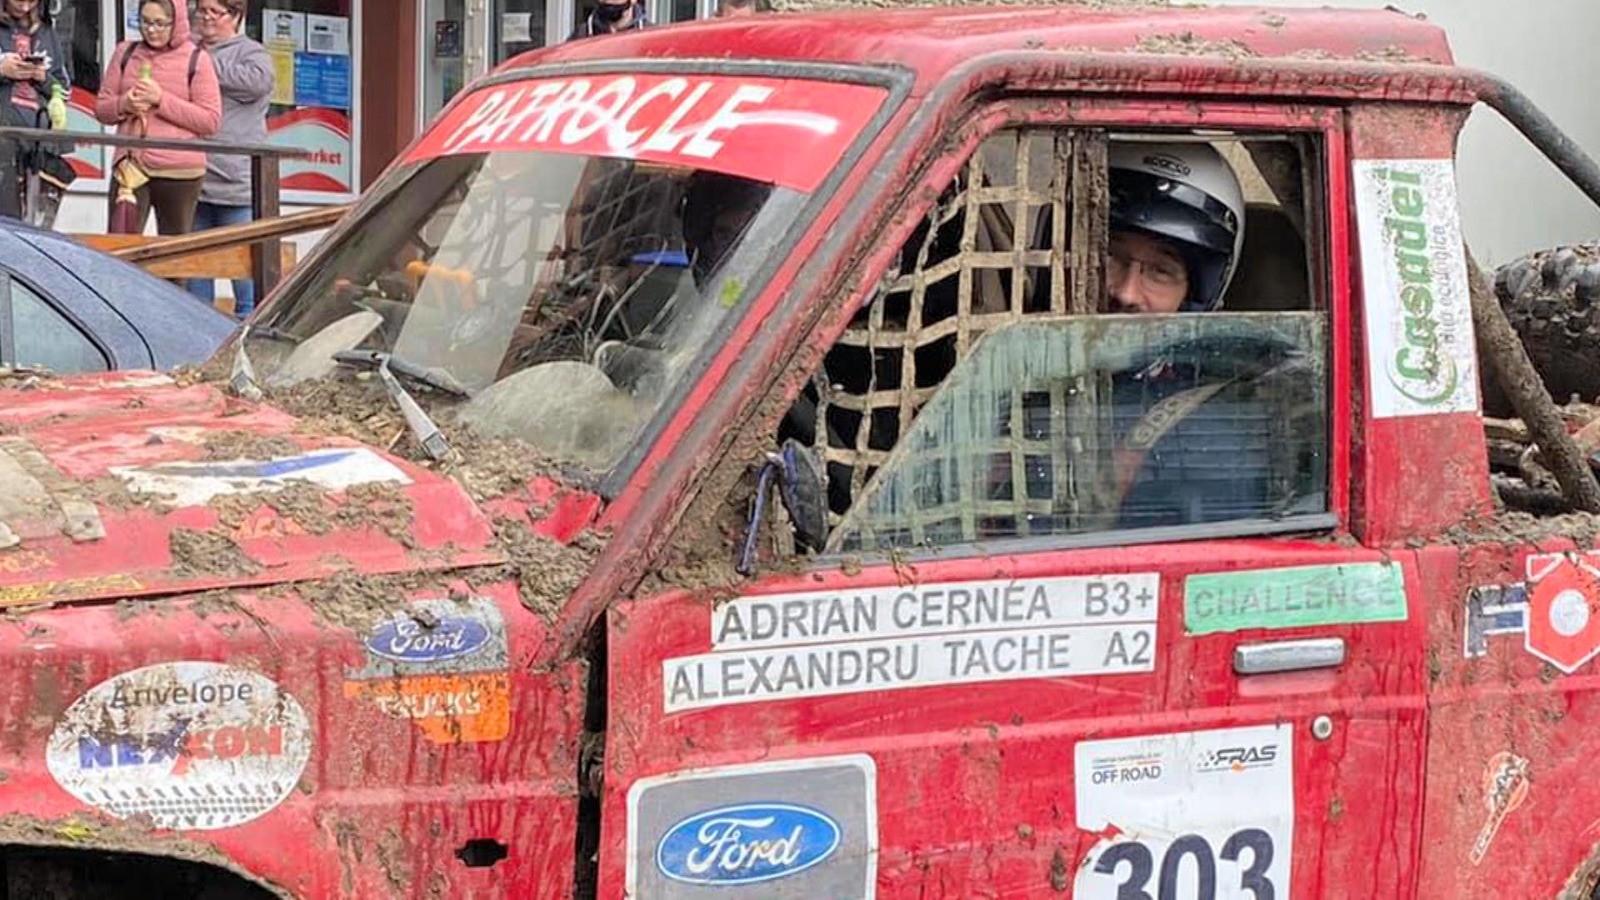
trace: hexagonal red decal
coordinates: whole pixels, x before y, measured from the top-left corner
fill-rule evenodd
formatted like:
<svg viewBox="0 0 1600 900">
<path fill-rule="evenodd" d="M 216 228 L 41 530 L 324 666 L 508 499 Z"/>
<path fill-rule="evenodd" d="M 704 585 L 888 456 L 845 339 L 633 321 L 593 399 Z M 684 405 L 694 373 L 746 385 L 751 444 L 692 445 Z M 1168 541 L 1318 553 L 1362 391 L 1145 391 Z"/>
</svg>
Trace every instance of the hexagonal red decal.
<svg viewBox="0 0 1600 900">
<path fill-rule="evenodd" d="M 1527 563 L 1528 607 L 1525 649 L 1550 663 L 1569 675 L 1600 652 L 1600 571 L 1585 559 L 1565 554 L 1529 556 Z"/>
</svg>

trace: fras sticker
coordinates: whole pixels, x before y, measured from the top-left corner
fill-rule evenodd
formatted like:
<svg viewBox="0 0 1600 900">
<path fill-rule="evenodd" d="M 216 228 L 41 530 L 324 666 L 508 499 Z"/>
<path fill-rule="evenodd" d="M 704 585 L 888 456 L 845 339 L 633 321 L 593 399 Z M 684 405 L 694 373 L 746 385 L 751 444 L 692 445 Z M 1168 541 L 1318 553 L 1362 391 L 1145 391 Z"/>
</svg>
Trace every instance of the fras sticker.
<svg viewBox="0 0 1600 900">
<path fill-rule="evenodd" d="M 178 830 L 209 830 L 243 825 L 274 809 L 294 789 L 310 757 L 312 732 L 299 702 L 267 677 L 245 668 L 210 662 L 172 662 L 153 665 L 118 675 L 93 687 L 68 708 L 54 730 L 46 750 L 46 764 L 54 780 L 72 796 L 119 819 L 145 815 L 157 827 Z"/>
<path fill-rule="evenodd" d="M 1428 160 L 1357 160 L 1354 166 L 1372 415 L 1376 418 L 1477 411 L 1476 352 L 1453 166 L 1451 159 Z"/>
<path fill-rule="evenodd" d="M 641 780 L 628 792 L 626 896 L 677 899 L 726 897 L 731 889 L 743 886 L 764 897 L 873 898 L 878 850 L 875 764 L 868 755 L 852 755 L 733 766 L 673 773 Z"/>
<path fill-rule="evenodd" d="M 1294 818 L 1292 731 L 1287 724 L 1078 742 L 1075 749 L 1076 824 L 1080 830 L 1103 835 L 1084 859 L 1076 875 L 1073 896 L 1082 900 L 1112 900 L 1124 897 L 1210 897 L 1242 900 L 1289 896 Z"/>
<path fill-rule="evenodd" d="M 711 612 L 712 652 L 663 661 L 664 708 L 668 713 L 722 705 L 942 685 L 1024 679 L 1154 672 L 1159 578 L 1154 572 L 862 589 L 858 592 L 819 592 L 736 598 Z"/>
<path fill-rule="evenodd" d="M 492 599 L 479 595 L 459 599 L 437 598 L 419 600 L 372 627 L 363 641 L 367 661 L 361 668 L 347 671 L 343 695 L 372 703 L 390 717 L 412 721 L 428 741 L 445 744 L 504 740 L 510 729 L 510 683 L 507 642 L 503 617 Z"/>
</svg>

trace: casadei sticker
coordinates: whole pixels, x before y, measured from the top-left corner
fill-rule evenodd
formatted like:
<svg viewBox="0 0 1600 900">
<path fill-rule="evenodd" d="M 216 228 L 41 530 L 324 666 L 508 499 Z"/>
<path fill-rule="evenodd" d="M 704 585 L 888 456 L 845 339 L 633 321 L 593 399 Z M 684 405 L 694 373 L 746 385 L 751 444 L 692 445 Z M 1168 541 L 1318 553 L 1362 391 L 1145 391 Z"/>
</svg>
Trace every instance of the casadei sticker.
<svg viewBox="0 0 1600 900">
<path fill-rule="evenodd" d="M 625 896 L 660 900 L 716 899 L 735 893 L 741 896 L 859 898 L 870 900 L 874 896 L 878 847 L 875 764 L 870 756 L 857 754 L 738 765 L 670 773 L 639 780 L 629 789 L 627 801 Z"/>
<path fill-rule="evenodd" d="M 1159 575 L 1140 573 L 873 588 L 848 593 L 816 592 L 738 598 L 717 607 L 711 614 L 712 652 L 663 661 L 664 705 L 667 713 L 724 705 L 942 685 L 1026 679 L 1154 672 Z"/>
<path fill-rule="evenodd" d="M 1291 726 L 1284 724 L 1078 742 L 1075 749 L 1076 826 L 1082 831 L 1104 835 L 1084 858 L 1075 876 L 1073 896 L 1082 900 L 1111 900 L 1131 896 L 1256 898 L 1289 896 L 1294 822 L 1293 748 Z M 1198 883 L 1202 871 L 1215 875 L 1204 889 Z"/>
<path fill-rule="evenodd" d="M 1449 159 L 1430 160 L 1356 160 L 1354 167 L 1369 373 L 1373 418 L 1476 411 L 1477 407 L 1476 352 L 1453 166 Z"/>
<path fill-rule="evenodd" d="M 365 665 L 347 672 L 343 690 L 345 697 L 372 703 L 387 716 L 412 721 L 428 742 L 450 744 L 504 740 L 510 730 L 510 683 L 507 640 L 503 616 L 491 597 L 470 596 L 461 598 L 431 598 L 418 600 L 371 627 L 364 638 Z"/>
<path fill-rule="evenodd" d="M 118 819 L 144 815 L 156 827 L 177 830 L 208 830 L 237 826 L 260 817 L 280 804 L 295 788 L 310 756 L 311 736 L 309 722 L 299 703 L 270 679 L 249 669 L 212 662 L 187 661 L 156 664 L 117 675 L 91 688 L 64 712 L 47 745 L 46 765 L 55 781 L 70 795 Z"/>
</svg>

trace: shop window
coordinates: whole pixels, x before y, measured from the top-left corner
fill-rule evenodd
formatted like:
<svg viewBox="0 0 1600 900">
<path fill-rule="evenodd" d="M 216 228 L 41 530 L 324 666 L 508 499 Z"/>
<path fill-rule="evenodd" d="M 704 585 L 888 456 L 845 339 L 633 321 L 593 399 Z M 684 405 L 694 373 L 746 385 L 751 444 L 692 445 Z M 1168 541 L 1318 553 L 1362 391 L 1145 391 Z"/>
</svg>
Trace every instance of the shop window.
<svg viewBox="0 0 1600 900">
<path fill-rule="evenodd" d="M 1262 182 L 1250 161 L 1265 154 L 1292 164 L 1288 203 L 1257 189 L 1258 218 L 1300 230 L 1284 261 L 1246 254 L 1242 264 L 1280 273 L 1276 280 L 1255 273 L 1237 281 L 1253 294 L 1230 291 L 1221 311 L 1109 312 L 1106 270 L 1133 267 L 1124 257 L 1125 226 L 1111 227 L 1108 192 L 1107 143 L 1103 134 L 1024 128 L 1001 132 L 983 145 L 922 221 L 877 292 L 833 346 L 779 431 L 819 456 L 828 515 L 824 551 L 868 551 L 1206 524 L 1206 534 L 1247 533 L 1264 522 L 1327 512 L 1327 314 L 1315 305 L 1302 176 L 1310 144 L 1212 140 L 1245 184 Z M 1200 263 L 1189 263 L 1188 277 L 1202 278 Z M 1106 265 L 1109 234 L 1116 265 Z"/>
<path fill-rule="evenodd" d="M 355 148 L 356 99 L 354 94 L 355 48 L 358 26 L 354 19 L 355 0 L 249 0 L 245 31 L 268 48 L 276 68 L 276 89 L 268 116 L 269 143 L 313 152 L 312 158 L 282 161 L 281 188 L 288 193 L 287 199 L 315 202 L 321 197 L 333 202 L 359 190 Z"/>
</svg>

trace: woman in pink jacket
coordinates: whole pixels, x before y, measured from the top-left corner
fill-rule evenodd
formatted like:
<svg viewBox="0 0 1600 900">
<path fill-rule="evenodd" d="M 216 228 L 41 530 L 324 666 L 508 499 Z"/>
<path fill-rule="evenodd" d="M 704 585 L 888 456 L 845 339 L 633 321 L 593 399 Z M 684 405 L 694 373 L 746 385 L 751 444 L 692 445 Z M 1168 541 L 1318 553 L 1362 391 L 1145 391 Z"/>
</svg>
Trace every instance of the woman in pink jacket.
<svg viewBox="0 0 1600 900">
<path fill-rule="evenodd" d="M 221 98 L 215 70 L 209 56 L 190 40 L 187 0 L 146 0 L 139 7 L 141 41 L 119 44 L 104 71 L 95 109 L 100 122 L 117 125 L 119 134 L 178 140 L 206 138 L 218 131 L 221 115 Z M 183 234 L 190 230 L 206 170 L 206 154 L 201 151 L 142 149 L 119 153 L 118 159 L 131 154 L 149 176 L 149 182 L 137 189 L 139 230 L 153 205 L 159 234 Z M 113 178 L 111 203 L 115 205 L 116 183 Z"/>
</svg>

